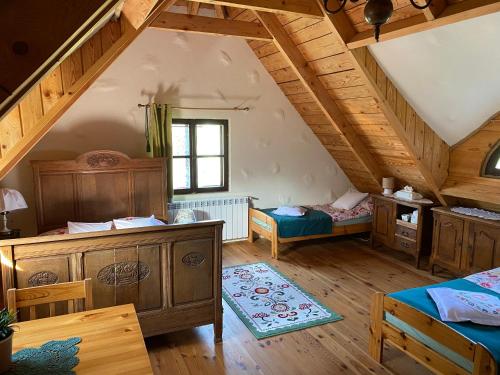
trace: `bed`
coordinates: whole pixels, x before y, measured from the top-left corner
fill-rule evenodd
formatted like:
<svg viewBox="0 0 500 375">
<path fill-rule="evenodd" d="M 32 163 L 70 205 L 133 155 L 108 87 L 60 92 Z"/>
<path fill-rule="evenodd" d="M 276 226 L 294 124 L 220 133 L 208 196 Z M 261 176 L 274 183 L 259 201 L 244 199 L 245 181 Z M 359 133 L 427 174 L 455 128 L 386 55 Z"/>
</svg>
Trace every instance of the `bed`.
<svg viewBox="0 0 500 375">
<path fill-rule="evenodd" d="M 500 326 L 488 326 L 467 322 L 454 323 L 441 321 L 437 307 L 426 291 L 427 288 L 444 287 L 499 296 L 498 289 L 500 277 L 500 268 L 493 271 L 488 271 L 472 275 L 462 279 L 457 279 L 424 287 L 409 289 L 386 295 L 382 293 L 376 293 L 373 298 L 371 309 L 371 315 L 369 349 L 370 355 L 381 364 L 384 341 L 401 350 L 437 374 L 454 374 L 495 375 L 499 374 L 500 352 Z M 497 289 L 493 288 L 491 282 L 484 281 L 496 279 Z"/>
<path fill-rule="evenodd" d="M 367 232 L 371 232 L 371 227 L 373 206 L 369 197 L 350 210 L 341 210 L 333 209 L 330 204 L 307 206 L 307 214 L 301 217 L 283 216 L 277 216 L 272 213 L 273 209 L 261 209 L 249 208 L 249 231 L 248 242 L 254 242 L 256 234 L 271 241 L 271 254 L 274 259 L 279 259 L 280 252 L 279 247 L 280 244 L 308 240 L 354 234 Z"/>
<path fill-rule="evenodd" d="M 71 160 L 33 162 L 38 232 L 54 231 L 49 235 L 0 241 L 3 304 L 6 303 L 6 292 L 10 287 L 22 288 L 92 278 L 94 307 L 99 308 L 134 302 L 144 337 L 213 323 L 216 342 L 222 339 L 222 322 L 221 272 L 222 268 L 222 221 L 218 220 L 181 225 L 159 225 L 129 229 L 115 229 L 84 233 L 68 234 L 58 231 L 69 222 L 97 222 L 130 216 L 147 217 L 153 214 L 166 220 L 167 208 L 165 184 L 166 164 L 164 159 L 134 159 L 116 151 L 92 151 Z M 57 314 L 66 312 L 68 307 L 63 304 L 56 307 Z M 37 316 L 43 317 L 47 312 L 41 306 L 37 308 Z M 29 315 L 22 310 L 18 316 L 22 320 Z"/>
</svg>

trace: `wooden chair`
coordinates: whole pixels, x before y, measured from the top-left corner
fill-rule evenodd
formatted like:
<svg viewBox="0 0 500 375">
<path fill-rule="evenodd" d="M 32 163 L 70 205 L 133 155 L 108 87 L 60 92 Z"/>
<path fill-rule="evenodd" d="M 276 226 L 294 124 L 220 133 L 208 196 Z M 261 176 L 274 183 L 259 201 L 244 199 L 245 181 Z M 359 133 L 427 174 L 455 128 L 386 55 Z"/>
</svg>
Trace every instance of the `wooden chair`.
<svg viewBox="0 0 500 375">
<path fill-rule="evenodd" d="M 7 290 L 7 302 L 9 311 L 16 313 L 19 308 L 29 307 L 29 316 L 30 320 L 36 319 L 36 305 L 49 304 L 49 314 L 51 317 L 56 315 L 56 302 L 68 301 L 68 313 L 73 313 L 75 310 L 75 301 L 78 299 L 84 299 L 84 305 L 85 311 L 93 309 L 92 290 L 91 279 L 89 278 L 82 281 L 69 282 L 19 289 L 13 288 Z"/>
</svg>

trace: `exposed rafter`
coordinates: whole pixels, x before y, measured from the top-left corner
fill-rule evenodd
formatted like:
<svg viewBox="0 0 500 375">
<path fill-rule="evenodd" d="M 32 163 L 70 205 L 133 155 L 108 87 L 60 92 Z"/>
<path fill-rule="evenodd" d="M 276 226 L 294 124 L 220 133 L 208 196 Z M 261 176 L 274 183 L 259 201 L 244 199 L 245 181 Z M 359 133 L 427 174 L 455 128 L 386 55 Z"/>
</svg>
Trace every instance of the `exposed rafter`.
<svg viewBox="0 0 500 375">
<path fill-rule="evenodd" d="M 197 15 L 199 10 L 200 4 L 199 2 L 189 1 L 187 7 L 187 11 L 189 15 Z"/>
<path fill-rule="evenodd" d="M 91 61 L 87 64 L 91 64 L 84 74 L 79 78 L 58 97 L 47 111 L 34 123 L 28 128 L 23 127 L 23 134 L 0 159 L 0 181 L 22 159 L 51 128 L 60 117 L 85 91 L 99 76 L 144 29 L 150 23 L 166 8 L 170 7 L 177 0 L 161 0 L 156 5 L 154 9 L 138 28 L 134 28 L 127 20 L 123 20 L 122 28 L 124 30 L 121 36 L 115 41 L 112 44 L 102 56 L 95 61 Z M 40 86 L 35 86 L 34 89 L 40 89 Z"/>
<path fill-rule="evenodd" d="M 203 3 L 208 3 L 216 5 L 222 5 L 239 8 L 249 9 L 257 11 L 263 11 L 283 13 L 292 13 L 304 16 L 322 18 L 323 14 L 321 10 L 314 1 L 308 0 L 199 0 Z"/>
<path fill-rule="evenodd" d="M 154 20 L 149 27 L 184 32 L 190 32 L 207 34 L 237 36 L 248 39 L 261 40 L 272 40 L 272 36 L 268 32 L 261 24 L 250 22 L 227 20 L 218 18 L 186 15 L 182 14 L 164 12 Z"/>
<path fill-rule="evenodd" d="M 221 5 L 215 4 L 214 7 L 216 17 L 221 19 L 225 19 L 225 11 L 223 6 Z"/>
<path fill-rule="evenodd" d="M 262 23 L 268 30 L 273 37 L 275 45 L 281 52 L 312 96 L 325 115 L 345 139 L 346 143 L 351 147 L 354 154 L 367 171 L 373 180 L 374 184 L 381 187 L 381 183 L 383 174 L 380 168 L 362 142 L 358 137 L 355 131 L 320 80 L 304 58 L 302 54 L 283 28 L 277 17 L 271 13 L 261 12 L 257 12 L 258 17 Z"/>
<path fill-rule="evenodd" d="M 393 22 L 385 25 L 381 27 L 380 41 L 384 41 L 443 26 L 500 11 L 500 1 L 496 0 L 465 0 L 461 2 L 445 6 L 442 11 L 432 10 L 441 8 L 430 8 L 427 12 Z M 376 42 L 373 36 L 373 32 L 369 30 L 357 34 L 345 40 L 349 49 L 353 49 L 372 44 Z"/>
</svg>

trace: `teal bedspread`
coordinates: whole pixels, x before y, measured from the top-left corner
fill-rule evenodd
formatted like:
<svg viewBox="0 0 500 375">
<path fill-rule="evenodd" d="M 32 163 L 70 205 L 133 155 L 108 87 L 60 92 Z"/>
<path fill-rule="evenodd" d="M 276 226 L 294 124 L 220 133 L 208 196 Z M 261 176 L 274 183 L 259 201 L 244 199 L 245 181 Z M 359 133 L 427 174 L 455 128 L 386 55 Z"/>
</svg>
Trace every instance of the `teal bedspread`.
<svg viewBox="0 0 500 375">
<path fill-rule="evenodd" d="M 268 209 L 261 209 L 261 211 L 272 217 L 276 221 L 278 228 L 278 233 L 279 237 L 286 238 L 301 236 L 315 235 L 328 234 L 332 234 L 332 224 L 333 222 L 331 216 L 321 211 L 309 209 L 305 215 L 300 217 L 275 215 L 271 212 L 276 208 L 270 208 Z"/>
<path fill-rule="evenodd" d="M 433 285 L 405 290 L 390 294 L 388 296 L 405 303 L 439 320 L 440 318 L 438 310 L 434 302 L 425 290 L 429 288 L 442 287 L 477 292 L 499 296 L 499 294 L 491 290 L 479 286 L 467 280 L 461 279 L 457 279 Z M 466 337 L 475 342 L 482 343 L 491 353 L 499 365 L 500 363 L 500 327 L 486 326 L 468 322 L 455 323 L 451 322 L 442 322 Z M 470 371 L 472 368 L 472 363 L 466 359 L 440 345 L 429 337 L 422 334 L 417 331 L 411 332 L 412 327 L 407 326 L 405 323 L 392 316 L 386 316 L 386 320 L 392 323 L 402 329 L 408 334 L 420 341 L 426 344 L 462 367 Z M 500 365 L 499 370 L 500 375 Z"/>
</svg>

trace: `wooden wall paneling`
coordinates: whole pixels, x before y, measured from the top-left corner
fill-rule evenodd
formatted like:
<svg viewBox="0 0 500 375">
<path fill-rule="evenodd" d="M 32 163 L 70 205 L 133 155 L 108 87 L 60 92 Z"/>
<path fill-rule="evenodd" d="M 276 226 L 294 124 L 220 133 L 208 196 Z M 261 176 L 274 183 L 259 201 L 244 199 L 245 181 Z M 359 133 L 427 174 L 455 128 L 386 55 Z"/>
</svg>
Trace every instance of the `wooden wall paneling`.
<svg viewBox="0 0 500 375">
<path fill-rule="evenodd" d="M 20 109 L 22 125 L 23 136 L 29 133 L 32 129 L 36 128 L 38 122 L 43 115 L 43 109 L 40 84 L 37 84 L 23 99 L 20 103 Z"/>
<path fill-rule="evenodd" d="M 442 188 L 442 193 L 450 196 L 468 200 L 464 203 L 497 210 L 500 210 L 500 179 L 480 177 L 483 162 L 487 155 L 500 139 L 500 113 L 497 113 L 488 120 L 480 127 L 451 148 L 449 162 L 449 174 Z"/>
<path fill-rule="evenodd" d="M 60 66 L 61 68 L 63 87 L 65 93 L 67 93 L 72 85 L 80 79 L 83 74 L 83 65 L 82 60 L 81 49 L 77 49 L 62 62 Z"/>
<path fill-rule="evenodd" d="M 447 145 L 438 135 L 431 131 L 425 132 L 426 125 L 419 117 L 418 124 L 419 129 L 417 133 L 417 115 L 414 110 L 397 90 L 393 84 L 389 85 L 385 83 L 387 88 L 384 95 L 383 85 L 381 90 L 380 83 L 377 83 L 377 76 L 379 67 L 374 58 L 366 48 L 348 52 L 358 71 L 363 75 L 373 95 L 378 101 L 381 109 L 402 143 L 414 161 L 418 171 L 427 183 L 427 191 L 431 191 L 444 206 L 448 204 L 440 192 L 440 188 L 444 181 L 447 171 L 449 154 Z M 415 140 L 416 135 L 424 136 L 432 134 L 432 139 Z M 430 152 L 432 156 L 424 155 Z M 395 99 L 396 108 L 394 108 L 394 97 Z M 386 77 L 386 82 L 390 80 Z"/>
<path fill-rule="evenodd" d="M 98 32 L 100 33 L 102 50 L 104 52 L 110 49 L 116 41 L 120 38 L 121 34 L 121 29 L 119 20 L 111 20 Z"/>
<path fill-rule="evenodd" d="M 82 51 L 82 64 L 84 73 L 88 71 L 97 61 L 102 55 L 102 50 L 101 37 L 100 33 L 96 33 L 81 47 Z"/>
<path fill-rule="evenodd" d="M 43 113 L 42 95 L 40 85 L 34 86 L 26 97 L 20 104 L 20 112 L 23 129 L 22 138 L 18 139 L 0 159 L 0 181 L 49 130 L 59 118 L 80 96 L 90 85 L 139 34 L 150 23 L 166 8 L 173 4 L 176 0 L 161 0 L 155 9 L 143 23 L 140 28 L 127 27 L 127 22 L 121 22 L 122 28 L 125 32 L 108 50 L 102 53 L 101 33 L 97 33 L 80 48 L 80 53 L 75 52 L 62 64 L 61 69 L 64 93 L 57 101 L 53 103 L 47 112 Z M 4 120 L 0 120 L 0 127 L 4 127 Z M 81 66 L 79 59 L 81 54 Z M 80 77 L 80 66 L 82 73 Z"/>
<path fill-rule="evenodd" d="M 304 110 L 304 105 L 296 105 L 300 113 L 310 115 L 320 114 L 323 113 L 330 121 L 342 134 L 353 149 L 359 160 L 373 177 L 373 181 L 375 185 L 380 185 L 382 175 L 378 166 L 373 161 L 369 153 L 358 137 L 351 125 L 344 116 L 338 106 L 317 77 L 321 72 L 314 66 L 316 62 L 324 59 L 316 60 L 308 64 L 302 54 L 293 41 L 283 29 L 277 17 L 267 13 L 259 12 L 257 14 L 261 22 L 268 30 L 274 38 L 276 44 L 289 64 L 295 71 L 301 81 L 305 85 L 317 102 L 317 106 L 309 107 L 307 111 Z M 329 57 L 325 59 L 330 59 L 333 57 Z"/>
<path fill-rule="evenodd" d="M 3 157 L 18 141 L 22 136 L 22 126 L 20 113 L 20 109 L 19 105 L 13 108 L 0 122 L 0 157 Z"/>
<path fill-rule="evenodd" d="M 43 109 L 43 113 L 47 113 L 57 102 L 64 93 L 63 87 L 61 69 L 59 65 L 41 81 L 41 96 Z"/>
</svg>

